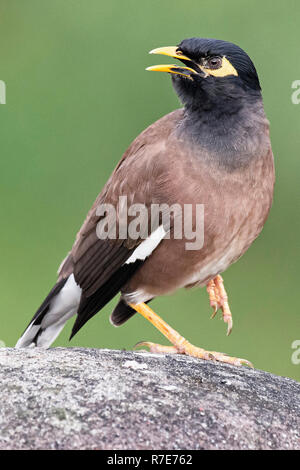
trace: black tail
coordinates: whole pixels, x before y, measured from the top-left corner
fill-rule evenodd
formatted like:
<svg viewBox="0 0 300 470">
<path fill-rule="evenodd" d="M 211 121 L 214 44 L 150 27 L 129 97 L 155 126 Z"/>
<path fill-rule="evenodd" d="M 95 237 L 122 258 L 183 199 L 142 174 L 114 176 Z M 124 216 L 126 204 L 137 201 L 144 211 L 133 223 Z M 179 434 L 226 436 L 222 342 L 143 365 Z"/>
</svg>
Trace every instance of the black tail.
<svg viewBox="0 0 300 470">
<path fill-rule="evenodd" d="M 134 315 L 137 312 L 125 302 L 121 298 L 120 300 L 110 316 L 110 320 L 113 325 L 115 326 L 119 326 L 121 325 Z"/>
<path fill-rule="evenodd" d="M 17 348 L 21 348 L 30 346 L 32 344 L 36 345 L 39 337 L 43 330 L 41 326 L 43 320 L 46 314 L 48 313 L 52 299 L 54 299 L 64 286 L 68 278 L 60 280 L 56 283 L 47 296 L 33 317 L 30 323 L 18 341 L 16 345 Z"/>
<path fill-rule="evenodd" d="M 120 326 L 133 316 L 136 312 L 132 307 L 131 307 L 121 298 L 111 315 L 110 318 L 111 323 L 115 326 Z M 151 299 L 146 302 L 148 304 L 152 299 Z"/>
<path fill-rule="evenodd" d="M 122 265 L 110 278 L 107 282 L 102 285 L 95 293 L 88 297 L 86 297 L 82 294 L 77 317 L 73 327 L 70 339 L 79 331 L 82 326 L 100 310 L 119 292 L 122 287 L 134 273 L 144 262 L 141 260 L 137 260 L 136 262 Z"/>
</svg>

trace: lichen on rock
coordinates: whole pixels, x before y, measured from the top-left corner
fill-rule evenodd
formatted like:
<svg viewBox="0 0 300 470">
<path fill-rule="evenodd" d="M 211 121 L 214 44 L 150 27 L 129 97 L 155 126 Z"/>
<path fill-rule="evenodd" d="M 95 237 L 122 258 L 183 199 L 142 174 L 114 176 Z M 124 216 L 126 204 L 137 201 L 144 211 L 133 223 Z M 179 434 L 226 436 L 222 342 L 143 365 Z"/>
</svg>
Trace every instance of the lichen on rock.
<svg viewBox="0 0 300 470">
<path fill-rule="evenodd" d="M 2 348 L 0 352 L 0 387 L 1 399 L 0 422 L 0 449 L 226 449 L 300 449 L 300 384 L 290 379 L 275 376 L 265 372 L 204 361 L 178 355 L 157 355 L 148 353 L 74 348 L 32 349 L 21 350 Z"/>
</svg>

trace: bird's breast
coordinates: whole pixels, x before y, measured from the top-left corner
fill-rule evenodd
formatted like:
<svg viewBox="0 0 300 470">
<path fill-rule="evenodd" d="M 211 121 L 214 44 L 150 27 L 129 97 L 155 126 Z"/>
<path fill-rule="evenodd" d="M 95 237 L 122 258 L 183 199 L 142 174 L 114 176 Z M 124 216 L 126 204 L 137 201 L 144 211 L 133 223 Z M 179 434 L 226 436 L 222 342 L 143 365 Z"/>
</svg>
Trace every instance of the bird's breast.
<svg viewBox="0 0 300 470">
<path fill-rule="evenodd" d="M 170 238 L 163 240 L 132 279 L 129 290 L 147 292 L 147 298 L 172 292 L 181 287 L 189 287 L 193 285 L 203 285 L 218 274 L 224 271 L 244 253 L 259 234 L 262 229 L 270 209 L 272 201 L 274 181 L 274 168 L 272 152 L 270 148 L 264 154 L 252 160 L 249 166 L 238 171 L 228 172 L 220 168 L 197 163 L 184 159 L 185 165 L 177 165 L 176 178 L 174 171 L 173 180 L 164 189 L 165 202 L 170 204 L 179 203 L 183 210 L 186 205 L 190 205 L 195 216 L 197 204 L 203 207 L 203 224 L 196 224 L 194 216 L 191 227 L 194 231 L 196 227 L 203 230 L 202 245 L 191 249 L 187 249 L 187 243 L 193 242 L 183 234 L 182 239 L 174 239 L 171 234 Z"/>
</svg>

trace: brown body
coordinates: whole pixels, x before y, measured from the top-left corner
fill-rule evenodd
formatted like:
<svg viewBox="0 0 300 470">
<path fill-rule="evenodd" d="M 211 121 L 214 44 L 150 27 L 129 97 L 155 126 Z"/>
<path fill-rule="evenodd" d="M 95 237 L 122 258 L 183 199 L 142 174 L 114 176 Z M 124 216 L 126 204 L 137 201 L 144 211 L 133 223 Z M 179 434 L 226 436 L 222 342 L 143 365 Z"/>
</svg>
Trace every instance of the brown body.
<svg viewBox="0 0 300 470">
<path fill-rule="evenodd" d="M 159 295 L 167 294 L 179 288 L 203 284 L 225 270 L 244 253 L 261 231 L 270 209 L 272 202 L 274 179 L 274 166 L 269 137 L 269 126 L 262 110 L 258 115 L 255 125 L 261 130 L 249 147 L 240 151 L 248 154 L 248 164 L 237 170 L 224 169 L 217 161 L 205 159 L 205 149 L 189 145 L 179 136 L 177 131 L 183 118 L 184 111 L 180 109 L 169 114 L 153 124 L 140 134 L 125 153 L 105 187 L 96 200 L 78 236 L 71 253 L 75 264 L 78 258 L 78 278 L 85 262 L 85 254 L 93 243 L 97 243 L 95 231 L 99 219 L 94 215 L 100 202 L 111 203 L 117 206 L 119 195 L 128 195 L 128 204 L 143 203 L 148 207 L 151 203 L 184 204 L 204 204 L 204 244 L 201 250 L 185 250 L 185 243 L 189 240 L 164 239 L 142 266 L 122 289 L 123 295 L 128 302 L 140 303 Z M 74 266 L 67 266 L 69 272 L 63 268 L 60 275 L 67 276 L 73 270 Z M 128 246 L 130 240 L 123 243 Z"/>
</svg>

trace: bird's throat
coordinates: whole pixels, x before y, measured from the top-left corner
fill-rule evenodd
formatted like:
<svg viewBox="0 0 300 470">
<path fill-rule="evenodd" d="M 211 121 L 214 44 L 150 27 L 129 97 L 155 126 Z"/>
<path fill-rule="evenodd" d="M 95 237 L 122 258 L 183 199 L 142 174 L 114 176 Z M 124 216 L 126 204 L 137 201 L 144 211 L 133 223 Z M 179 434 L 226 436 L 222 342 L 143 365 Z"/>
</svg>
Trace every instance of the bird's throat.
<svg viewBox="0 0 300 470">
<path fill-rule="evenodd" d="M 268 124 L 263 108 L 261 96 L 259 99 L 250 103 L 241 101 L 226 111 L 220 112 L 220 109 L 206 107 L 195 109 L 189 108 L 185 108 L 184 117 L 177 129 L 178 136 L 190 145 L 199 150 L 202 159 L 204 155 L 209 155 L 212 161 L 220 165 L 225 167 L 228 171 L 232 171 L 248 164 L 254 158 L 258 155 L 258 148 L 268 142 L 265 138 L 266 128 Z"/>
</svg>

